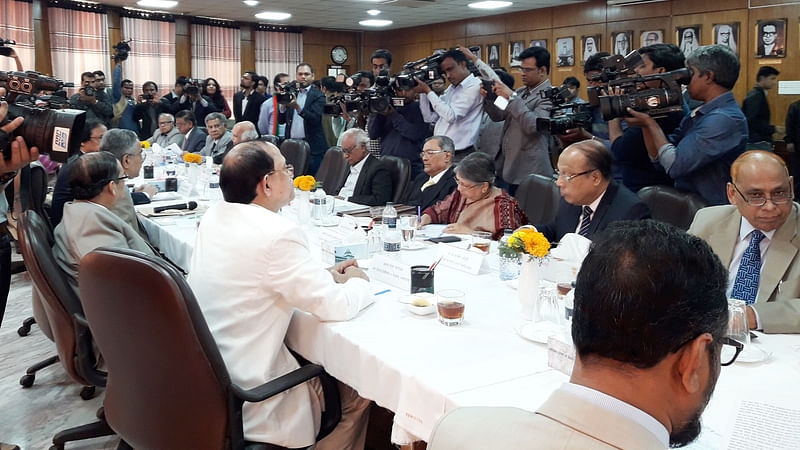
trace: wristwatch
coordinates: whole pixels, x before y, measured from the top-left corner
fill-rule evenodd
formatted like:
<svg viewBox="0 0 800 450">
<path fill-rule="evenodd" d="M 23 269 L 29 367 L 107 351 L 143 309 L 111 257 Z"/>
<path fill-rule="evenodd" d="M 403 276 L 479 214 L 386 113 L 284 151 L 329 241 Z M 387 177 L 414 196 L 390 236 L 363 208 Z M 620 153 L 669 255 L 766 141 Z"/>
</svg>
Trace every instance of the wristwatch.
<svg viewBox="0 0 800 450">
<path fill-rule="evenodd" d="M 510 101 L 517 98 L 518 96 L 519 95 L 515 92 L 514 92 L 509 96 L 508 100 Z"/>
</svg>

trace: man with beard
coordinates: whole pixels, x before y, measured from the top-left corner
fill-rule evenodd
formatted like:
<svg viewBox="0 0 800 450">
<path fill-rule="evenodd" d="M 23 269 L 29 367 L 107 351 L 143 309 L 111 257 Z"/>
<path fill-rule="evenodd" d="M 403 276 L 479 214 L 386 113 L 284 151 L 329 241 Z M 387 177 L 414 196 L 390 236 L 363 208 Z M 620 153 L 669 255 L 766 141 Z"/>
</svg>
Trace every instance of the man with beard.
<svg viewBox="0 0 800 450">
<path fill-rule="evenodd" d="M 730 352 L 732 341 L 726 338 L 728 311 L 725 290 L 727 272 L 706 243 L 672 226 L 655 221 L 622 222 L 596 238 L 577 278 L 572 329 L 576 357 L 570 381 L 561 386 L 535 413 L 515 408 L 459 408 L 445 416 L 435 429 L 429 441 L 429 449 L 513 449 L 526 448 L 549 449 L 662 449 L 685 446 L 701 433 L 700 417 L 713 392 L 722 365 L 732 363 L 737 351 Z"/>
<path fill-rule="evenodd" d="M 254 71 L 247 71 L 242 76 L 240 82 L 241 90 L 234 94 L 234 116 L 237 123 L 245 121 L 249 121 L 255 124 L 258 122 L 261 105 L 267 98 L 256 91 L 256 86 L 259 77 Z"/>
</svg>

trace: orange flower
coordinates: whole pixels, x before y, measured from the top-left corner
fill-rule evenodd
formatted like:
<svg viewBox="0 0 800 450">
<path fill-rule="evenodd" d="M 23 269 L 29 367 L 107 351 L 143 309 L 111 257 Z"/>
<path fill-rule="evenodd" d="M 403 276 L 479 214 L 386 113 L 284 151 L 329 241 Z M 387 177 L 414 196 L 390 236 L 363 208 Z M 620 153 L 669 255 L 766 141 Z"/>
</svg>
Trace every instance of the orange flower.
<svg viewBox="0 0 800 450">
<path fill-rule="evenodd" d="M 508 242 L 509 247 L 536 257 L 541 258 L 547 255 L 550 248 L 550 244 L 543 234 L 531 228 L 527 229 L 522 229 L 512 234 Z"/>
<path fill-rule="evenodd" d="M 150 143 L 147 141 L 141 141 L 141 144 L 142 148 L 147 149 L 151 148 L 150 147 Z"/>
<path fill-rule="evenodd" d="M 303 191 L 309 191 L 316 186 L 316 181 L 313 176 L 308 175 L 304 176 L 300 176 L 294 179 L 294 187 L 298 188 Z"/>
<path fill-rule="evenodd" d="M 193 153 L 187 153 L 183 155 L 183 160 L 188 163 L 192 163 L 201 164 L 203 159 L 201 155 Z"/>
</svg>

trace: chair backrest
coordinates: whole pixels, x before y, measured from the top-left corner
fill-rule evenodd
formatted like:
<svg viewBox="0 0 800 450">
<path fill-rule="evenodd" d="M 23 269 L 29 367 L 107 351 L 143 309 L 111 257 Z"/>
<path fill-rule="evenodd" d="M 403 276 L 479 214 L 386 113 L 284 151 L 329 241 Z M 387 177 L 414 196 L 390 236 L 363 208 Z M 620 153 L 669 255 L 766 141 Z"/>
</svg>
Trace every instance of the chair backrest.
<svg viewBox="0 0 800 450">
<path fill-rule="evenodd" d="M 280 146 L 280 150 L 286 161 L 286 163 L 294 166 L 294 172 L 296 176 L 302 175 L 306 174 L 308 168 L 310 157 L 310 147 L 307 141 L 296 139 L 286 139 Z"/>
<path fill-rule="evenodd" d="M 105 360 L 108 371 L 108 383 L 104 404 L 105 416 L 112 429 L 133 448 L 227 448 L 226 439 L 231 422 L 229 417 L 230 379 L 221 356 L 190 288 L 180 273 L 163 261 L 132 250 L 99 248 L 82 258 L 79 272 L 81 296 L 97 344 Z"/>
<path fill-rule="evenodd" d="M 649 208 L 653 219 L 674 225 L 686 231 L 691 224 L 697 211 L 702 208 L 708 206 L 706 202 L 696 194 L 685 192 L 680 192 L 673 188 L 666 186 L 648 186 L 638 191 L 638 196 Z"/>
<path fill-rule="evenodd" d="M 72 315 L 83 313 L 80 300 L 70 286 L 64 274 L 58 266 L 52 252 L 53 236 L 49 226 L 39 214 L 29 209 L 20 217 L 20 245 L 27 270 L 37 291 L 62 364 L 69 375 L 77 382 L 84 385 L 97 384 L 86 380 L 88 368 L 81 366 L 81 356 L 88 358 L 92 355 L 79 355 L 79 341 L 76 337 L 76 326 Z"/>
<path fill-rule="evenodd" d="M 380 159 L 383 164 L 391 174 L 393 187 L 393 202 L 397 204 L 402 202 L 405 198 L 405 192 L 410 182 L 410 164 L 407 159 L 393 156 L 383 155 Z"/>
<path fill-rule="evenodd" d="M 525 212 L 528 217 L 530 222 L 534 224 L 541 224 L 548 223 L 555 219 L 558 209 L 560 201 L 560 191 L 553 178 L 537 174 L 531 174 L 520 184 L 516 192 L 515 196 L 521 207 Z"/>
<path fill-rule="evenodd" d="M 31 164 L 29 200 L 28 208 L 36 211 L 50 223 L 49 214 L 45 209 L 45 200 L 47 195 L 48 181 L 47 173 L 43 165 L 37 164 Z"/>
<path fill-rule="evenodd" d="M 315 177 L 315 179 L 323 183 L 323 188 L 327 194 L 336 195 L 344 184 L 349 173 L 349 165 L 345 159 L 340 146 L 335 146 L 328 149 L 325 154 Z"/>
<path fill-rule="evenodd" d="M 272 135 L 261 135 L 258 140 L 265 142 L 269 142 L 278 147 L 280 146 L 280 138 L 276 136 Z"/>
</svg>

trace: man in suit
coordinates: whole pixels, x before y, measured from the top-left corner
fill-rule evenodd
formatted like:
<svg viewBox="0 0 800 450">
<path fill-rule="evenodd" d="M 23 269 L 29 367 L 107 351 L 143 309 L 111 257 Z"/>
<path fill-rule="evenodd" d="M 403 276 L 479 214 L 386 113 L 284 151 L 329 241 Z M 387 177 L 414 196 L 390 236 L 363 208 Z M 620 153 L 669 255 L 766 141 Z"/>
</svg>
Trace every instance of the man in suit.
<svg viewBox="0 0 800 450">
<path fill-rule="evenodd" d="M 709 246 L 701 240 L 667 224 L 649 220 L 617 224 L 596 240 L 579 271 L 575 293 L 572 333 L 576 354 L 570 380 L 558 389 L 534 412 L 513 408 L 476 407 L 456 409 L 442 419 L 429 438 L 429 450 L 514 449 L 664 449 L 683 446 L 693 441 L 701 431 L 700 417 L 713 393 L 722 365 L 732 363 L 735 356 L 727 338 L 728 307 L 724 288 L 727 274 Z"/>
<path fill-rule="evenodd" d="M 240 86 L 242 90 L 234 94 L 234 116 L 236 122 L 249 121 L 255 124 L 258 122 L 261 104 L 266 100 L 267 97 L 255 91 L 255 86 L 258 75 L 252 71 L 247 71 L 241 76 Z"/>
<path fill-rule="evenodd" d="M 205 142 L 208 135 L 205 131 L 196 127 L 196 119 L 193 113 L 188 110 L 182 110 L 177 113 L 175 117 L 176 127 L 183 134 L 184 138 L 182 149 L 183 151 L 193 153 L 199 153 L 205 145 Z"/>
<path fill-rule="evenodd" d="M 424 210 L 445 198 L 457 188 L 454 170 L 452 162 L 455 151 L 455 146 L 453 140 L 445 136 L 433 136 L 425 140 L 422 153 L 423 172 L 413 179 L 410 188 L 406 203 L 410 205 L 419 206 Z"/>
<path fill-rule="evenodd" d="M 161 113 L 158 118 L 158 128 L 147 141 L 153 144 L 157 144 L 163 148 L 165 148 L 172 144 L 176 144 L 180 149 L 183 145 L 185 137 L 175 125 L 175 119 L 173 115 L 168 113 Z"/>
<path fill-rule="evenodd" d="M 323 108 L 325 103 L 325 96 L 321 91 L 310 87 L 314 77 L 313 67 L 308 63 L 304 62 L 297 65 L 296 70 L 296 80 L 299 91 L 295 99 L 279 112 L 279 123 L 286 124 L 285 133 L 286 139 L 303 139 L 309 142 L 311 150 L 311 157 L 308 170 L 308 174 L 315 174 L 328 147 L 326 142 L 322 125 Z"/>
<path fill-rule="evenodd" d="M 226 117 L 221 113 L 216 112 L 208 115 L 205 122 L 208 133 L 204 146 L 200 152 L 202 156 L 215 158 L 220 155 L 223 155 L 232 139 L 232 135 L 226 128 Z"/>
<path fill-rule="evenodd" d="M 69 183 L 72 189 L 75 200 L 64 205 L 63 218 L 54 231 L 55 243 L 53 249 L 54 256 L 59 266 L 66 274 L 71 287 L 78 293 L 78 276 L 80 261 L 86 254 L 99 247 L 113 247 L 137 250 L 152 256 L 156 256 L 147 243 L 132 227 L 113 212 L 117 203 L 122 199 L 129 198 L 125 182 L 128 177 L 121 164 L 113 154 L 101 151 L 84 155 L 72 164 Z"/>
<path fill-rule="evenodd" d="M 359 128 L 352 128 L 342 133 L 342 148 L 343 156 L 350 166 L 350 172 L 343 186 L 339 192 L 339 196 L 351 202 L 371 206 L 379 206 L 391 201 L 393 192 L 392 179 L 390 173 L 378 159 L 369 154 L 367 147 L 370 138 L 365 131 Z"/>
<path fill-rule="evenodd" d="M 731 170 L 732 182 L 728 183 L 727 190 L 730 205 L 709 207 L 699 211 L 688 231 L 707 241 L 728 271 L 728 297 L 747 301 L 748 327 L 770 333 L 800 333 L 800 221 L 800 206 L 792 201 L 793 196 L 792 181 L 784 162 L 772 152 L 748 151 L 735 160 Z"/>
<path fill-rule="evenodd" d="M 159 128 L 158 123 L 160 114 L 170 112 L 170 107 L 161 102 L 158 96 L 158 87 L 156 83 L 152 81 L 146 81 L 143 85 L 142 89 L 143 93 L 138 96 L 137 103 L 134 109 L 134 120 L 141 123 L 139 135 L 141 140 L 146 140 Z"/>
<path fill-rule="evenodd" d="M 649 210 L 639 197 L 623 186 L 612 180 L 611 175 L 612 158 L 610 152 L 603 143 L 597 140 L 586 140 L 571 145 L 564 150 L 558 160 L 558 178 L 556 183 L 562 196 L 557 214 L 553 222 L 535 226 L 552 242 L 558 242 L 565 233 L 577 233 L 590 239 L 594 234 L 607 228 L 610 223 L 622 220 L 638 220 L 651 217 Z"/>
<path fill-rule="evenodd" d="M 761 25 L 761 31 L 759 34 L 759 44 L 757 48 L 757 56 L 761 57 L 768 56 L 784 56 L 785 52 L 783 44 L 778 42 L 779 40 L 777 25 L 771 22 Z"/>
<path fill-rule="evenodd" d="M 553 171 L 549 153 L 549 133 L 540 133 L 536 124 L 538 118 L 550 117 L 551 102 L 541 97 L 540 92 L 552 87 L 548 78 L 550 67 L 550 53 L 543 47 L 532 47 L 523 51 L 520 55 L 522 67 L 522 81 L 524 86 L 516 91 L 501 83 L 495 82 L 494 93 L 510 101 L 505 109 L 498 108 L 491 97 L 484 98 L 484 109 L 494 122 L 505 121 L 500 151 L 495 160 L 498 176 L 497 185 L 514 195 L 519 184 L 528 176 L 535 173 L 550 177 Z M 481 94 L 486 97 L 487 92 L 481 88 Z"/>
<path fill-rule="evenodd" d="M 775 132 L 775 126 L 771 125 L 771 114 L 767 98 L 767 91 L 773 88 L 777 85 L 777 78 L 779 71 L 773 67 L 769 66 L 762 66 L 758 71 L 756 84 L 753 89 L 748 92 L 742 104 L 742 109 L 747 120 L 749 134 L 747 149 L 772 150 L 772 136 Z"/>
<path fill-rule="evenodd" d="M 246 121 L 239 122 L 234 125 L 231 131 L 231 138 L 226 147 L 224 153 L 218 155 L 213 158 L 214 164 L 222 164 L 225 157 L 232 149 L 235 146 L 241 143 L 256 140 L 259 136 L 255 126 L 252 122 Z"/>
</svg>

